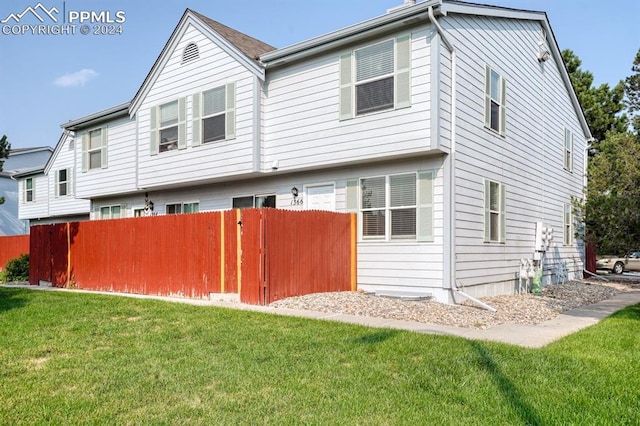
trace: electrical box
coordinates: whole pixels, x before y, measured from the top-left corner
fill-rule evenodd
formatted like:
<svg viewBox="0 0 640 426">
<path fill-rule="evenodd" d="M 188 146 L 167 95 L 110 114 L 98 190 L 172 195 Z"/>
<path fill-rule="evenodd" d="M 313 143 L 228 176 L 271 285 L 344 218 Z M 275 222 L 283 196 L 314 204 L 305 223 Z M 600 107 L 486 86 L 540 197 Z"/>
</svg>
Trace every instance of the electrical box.
<svg viewBox="0 0 640 426">
<path fill-rule="evenodd" d="M 535 252 L 545 252 L 548 248 L 553 238 L 553 229 L 545 225 L 541 222 L 536 222 L 535 247 Z"/>
</svg>

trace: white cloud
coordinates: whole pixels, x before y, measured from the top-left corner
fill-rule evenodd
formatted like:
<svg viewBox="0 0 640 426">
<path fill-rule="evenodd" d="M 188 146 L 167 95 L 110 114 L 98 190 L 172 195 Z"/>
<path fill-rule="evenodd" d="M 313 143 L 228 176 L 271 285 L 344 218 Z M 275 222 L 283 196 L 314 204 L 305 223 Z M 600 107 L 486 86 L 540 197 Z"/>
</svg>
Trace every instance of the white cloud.
<svg viewBox="0 0 640 426">
<path fill-rule="evenodd" d="M 68 73 L 61 76 L 55 79 L 53 83 L 59 87 L 82 87 L 90 80 L 98 76 L 100 74 L 92 69 L 83 69 L 73 73 Z"/>
</svg>

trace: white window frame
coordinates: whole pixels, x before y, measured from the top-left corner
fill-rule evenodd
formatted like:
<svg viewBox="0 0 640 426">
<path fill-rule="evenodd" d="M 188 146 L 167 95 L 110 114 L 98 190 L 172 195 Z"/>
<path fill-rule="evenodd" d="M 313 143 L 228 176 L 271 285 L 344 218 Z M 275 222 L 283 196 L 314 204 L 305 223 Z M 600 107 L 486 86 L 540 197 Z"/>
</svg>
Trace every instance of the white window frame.
<svg viewBox="0 0 640 426">
<path fill-rule="evenodd" d="M 204 145 L 210 145 L 215 142 L 225 141 L 235 139 L 236 135 L 236 82 L 231 82 L 221 86 L 217 86 L 192 95 L 192 147 Z M 223 138 L 215 139 L 204 142 L 204 120 L 221 115 L 224 115 L 225 133 Z M 219 111 L 204 115 L 204 97 L 206 93 L 214 90 L 224 90 L 225 99 L 224 100 L 225 107 L 224 111 Z"/>
<path fill-rule="evenodd" d="M 199 205 L 200 205 L 199 201 L 190 201 L 186 202 L 165 203 L 165 215 L 176 214 L 184 214 L 195 213 L 199 212 Z M 171 213 L 168 212 L 168 209 L 170 206 L 176 208 L 174 207 L 179 207 L 179 211 Z M 196 211 L 185 212 L 187 206 L 194 207 L 195 205 Z"/>
<path fill-rule="evenodd" d="M 27 178 L 25 178 L 24 185 L 24 202 L 27 203 L 32 203 L 36 201 L 35 198 L 35 179 L 31 177 Z M 29 188 L 29 181 L 31 184 L 31 188 Z"/>
<path fill-rule="evenodd" d="M 118 204 L 119 205 L 114 205 L 100 206 L 98 210 L 100 219 L 104 220 L 117 219 L 124 218 L 123 213 L 124 209 L 123 206 Z M 117 208 L 117 216 L 113 215 Z"/>
<path fill-rule="evenodd" d="M 375 242 L 386 241 L 403 242 L 408 241 L 433 242 L 434 228 L 434 187 L 435 171 L 418 171 L 365 177 L 348 181 L 346 187 L 347 211 L 358 211 L 359 224 L 358 228 L 359 240 L 363 242 Z M 392 181 L 394 177 L 415 175 L 415 203 L 396 206 L 392 206 Z M 363 181 L 367 179 L 384 179 L 384 206 L 368 207 L 363 207 Z M 415 229 L 413 234 L 393 235 L 393 211 L 410 210 L 415 210 Z M 371 211 L 381 211 L 384 215 L 384 235 L 365 235 L 365 213 Z"/>
<path fill-rule="evenodd" d="M 502 74 L 499 73 L 488 65 L 485 65 L 485 127 L 490 130 L 504 136 L 506 127 L 506 81 Z M 494 87 L 494 75 L 498 78 L 496 83 L 498 87 Z M 497 125 L 495 129 L 493 119 L 496 114 Z M 498 110 L 494 112 L 494 103 Z M 493 88 L 497 92 L 495 97 Z"/>
<path fill-rule="evenodd" d="M 492 180 L 484 179 L 484 243 L 506 243 L 506 189 L 503 183 Z M 497 188 L 498 205 L 492 208 L 491 203 L 491 190 L 492 186 Z M 497 217 L 495 222 L 498 229 L 494 231 L 492 224 L 492 217 Z M 494 237 L 497 233 L 497 238 Z"/>
<path fill-rule="evenodd" d="M 186 97 L 181 97 L 155 106 L 150 109 L 150 132 L 149 137 L 150 155 L 154 156 L 160 153 L 164 154 L 171 151 L 186 149 Z M 162 125 L 162 108 L 174 103 L 177 103 L 177 122 L 169 124 Z M 162 141 L 161 132 L 172 129 L 176 126 L 177 135 L 177 139 L 165 142 Z"/>
<path fill-rule="evenodd" d="M 389 39 L 360 48 L 353 51 L 354 65 L 354 111 L 356 116 L 364 115 L 387 110 L 394 108 L 395 86 L 395 44 L 394 39 Z M 392 67 L 389 72 L 360 80 L 358 80 L 359 63 L 358 58 L 358 54 L 366 49 L 370 49 L 383 44 L 390 44 L 391 48 L 390 55 L 391 55 Z M 372 83 L 378 82 L 384 80 L 390 80 L 391 82 L 390 86 L 392 91 L 390 104 L 383 104 L 371 107 L 370 109 L 360 112 L 358 109 L 358 89 L 363 86 L 366 86 Z"/>
<path fill-rule="evenodd" d="M 341 55 L 339 59 L 339 120 L 346 120 L 371 114 L 403 108 L 411 106 L 411 34 L 403 34 L 395 38 L 381 40 L 358 48 Z M 358 81 L 357 74 L 358 69 L 357 52 L 380 44 L 393 42 L 393 71 Z M 357 103 L 357 90 L 359 86 L 390 78 L 392 78 L 393 96 L 393 104 L 385 107 L 377 108 L 366 111 L 358 112 Z"/>
<path fill-rule="evenodd" d="M 87 130 L 82 137 L 82 172 L 84 173 L 89 171 L 107 168 L 107 157 L 108 135 L 108 128 L 104 126 Z M 91 157 L 99 155 L 100 160 L 98 164 L 92 164 Z M 94 133 L 100 131 L 99 139 Z M 96 146 L 92 146 L 92 142 L 96 141 Z"/>
<path fill-rule="evenodd" d="M 569 246 L 574 244 L 574 218 L 573 211 L 571 203 L 563 203 L 563 245 Z"/>
<path fill-rule="evenodd" d="M 71 171 L 70 167 L 65 169 L 60 169 L 55 172 L 55 197 L 67 197 L 72 195 L 71 190 Z M 62 181 L 60 175 L 64 170 L 66 173 L 66 180 Z M 65 190 L 63 195 L 61 189 L 64 184 Z"/>
<path fill-rule="evenodd" d="M 572 173 L 573 171 L 573 163 L 574 141 L 574 137 L 573 133 L 568 128 L 564 128 L 564 132 L 563 163 L 564 169 Z"/>
</svg>

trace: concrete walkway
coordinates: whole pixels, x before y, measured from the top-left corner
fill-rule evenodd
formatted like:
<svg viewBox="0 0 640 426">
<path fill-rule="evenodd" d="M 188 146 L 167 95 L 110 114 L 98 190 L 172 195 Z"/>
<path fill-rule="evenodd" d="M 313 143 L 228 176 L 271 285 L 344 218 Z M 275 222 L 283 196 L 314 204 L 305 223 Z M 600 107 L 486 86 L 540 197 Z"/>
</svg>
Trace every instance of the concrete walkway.
<svg viewBox="0 0 640 426">
<path fill-rule="evenodd" d="M 36 290 L 75 292 L 121 296 L 135 298 L 160 300 L 202 306 L 212 306 L 288 316 L 325 320 L 361 325 L 369 327 L 397 329 L 422 333 L 454 336 L 476 340 L 494 341 L 532 348 L 538 348 L 597 323 L 602 319 L 626 307 L 640 303 L 640 292 L 629 292 L 621 293 L 601 302 L 565 312 L 552 319 L 536 325 L 520 324 L 503 324 L 486 329 L 475 329 L 424 323 L 349 315 L 251 305 L 225 300 L 206 300 L 107 292 L 92 291 L 23 285 L 3 285 L 4 287 L 21 288 Z"/>
</svg>

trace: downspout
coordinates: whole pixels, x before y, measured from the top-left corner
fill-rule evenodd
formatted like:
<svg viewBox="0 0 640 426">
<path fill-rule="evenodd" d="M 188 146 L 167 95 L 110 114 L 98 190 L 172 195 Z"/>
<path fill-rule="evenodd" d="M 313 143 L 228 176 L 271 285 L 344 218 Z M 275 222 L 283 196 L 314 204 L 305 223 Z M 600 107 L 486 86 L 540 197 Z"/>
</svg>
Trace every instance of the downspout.
<svg viewBox="0 0 640 426">
<path fill-rule="evenodd" d="M 451 67 L 451 129 L 450 152 L 447 158 L 449 165 L 449 194 L 450 223 L 448 236 L 449 242 L 449 286 L 454 304 L 457 296 L 461 296 L 477 304 L 485 309 L 495 312 L 496 309 L 461 291 L 457 287 L 456 283 L 457 279 L 456 274 L 456 225 L 455 221 L 456 201 L 455 161 L 456 155 L 457 95 L 457 76 L 456 72 L 457 60 L 455 48 L 447 37 L 445 32 L 436 19 L 433 12 L 433 6 L 428 7 L 428 16 L 429 20 L 435 27 L 444 45 L 450 53 Z M 441 78 L 439 74 L 436 78 Z M 439 99 L 439 93 L 436 98 Z"/>
<path fill-rule="evenodd" d="M 455 302 L 456 263 L 455 260 L 456 256 L 455 239 L 456 235 L 455 230 L 455 168 L 456 138 L 456 75 L 456 53 L 454 47 L 447 37 L 443 29 L 435 18 L 432 5 L 428 9 L 428 19 L 434 26 L 443 43 L 450 53 L 451 63 L 451 107 L 450 152 L 447 158 L 449 169 L 449 217 L 449 234 L 444 236 L 449 240 L 449 255 L 448 288 L 452 291 L 451 299 Z M 438 93 L 431 97 L 439 100 L 441 94 Z M 439 73 L 435 78 L 442 78 Z M 434 125 L 439 126 L 439 123 L 432 123 Z M 439 108 L 439 103 L 434 107 Z M 440 60 L 440 57 L 434 60 Z"/>
</svg>

